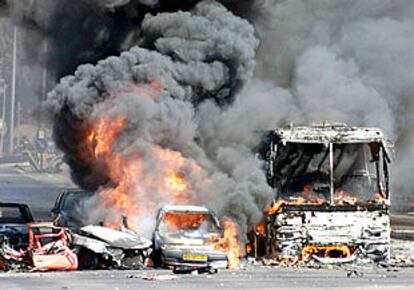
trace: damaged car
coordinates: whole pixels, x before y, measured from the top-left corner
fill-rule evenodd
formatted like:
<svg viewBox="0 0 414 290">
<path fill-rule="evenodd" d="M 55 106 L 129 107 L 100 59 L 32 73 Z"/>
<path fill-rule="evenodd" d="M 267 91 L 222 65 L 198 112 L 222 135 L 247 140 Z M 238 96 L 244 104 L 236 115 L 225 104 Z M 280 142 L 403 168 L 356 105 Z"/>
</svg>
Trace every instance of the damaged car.
<svg viewBox="0 0 414 290">
<path fill-rule="evenodd" d="M 157 222 L 153 237 L 154 249 L 153 261 L 155 267 L 167 267 L 176 270 L 199 269 L 214 270 L 228 267 L 228 262 L 227 257 L 225 253 L 216 249 L 211 241 L 219 239 L 223 236 L 223 231 L 217 218 L 214 213 L 205 207 L 197 206 L 168 205 L 159 210 L 157 218 Z"/>
<path fill-rule="evenodd" d="M 265 254 L 283 259 L 298 260 L 316 260 L 323 263 L 348 262 L 359 260 L 381 262 L 388 261 L 390 254 L 390 221 L 389 210 L 390 202 L 389 169 L 391 144 L 386 140 L 381 130 L 374 128 L 351 127 L 344 124 L 317 124 L 309 126 L 291 126 L 274 130 L 266 133 L 265 141 L 259 151 L 259 155 L 265 162 L 268 181 L 275 191 L 275 200 L 268 212 L 265 229 L 259 238 L 265 240 Z"/>
<path fill-rule="evenodd" d="M 50 223 L 33 223 L 27 225 L 28 237 L 29 235 L 27 247 L 22 247 L 18 249 L 14 248 L 12 240 L 0 236 L 0 269 L 5 270 L 38 270 L 42 271 L 47 270 L 77 270 L 78 266 L 78 262 L 77 255 L 71 250 L 69 245 L 70 241 L 65 229 L 57 227 Z"/>
<path fill-rule="evenodd" d="M 12 203 L 0 203 L 0 237 L 2 237 L 3 241 L 7 241 L 13 249 L 18 250 L 22 249 L 27 248 L 29 241 L 29 234 L 27 224 L 34 222 L 32 214 L 29 208 L 26 204 Z"/>
<path fill-rule="evenodd" d="M 148 258 L 152 251 L 152 244 L 150 240 L 139 236 L 134 232 L 124 227 L 119 230 L 117 230 L 99 225 L 89 225 L 81 228 L 76 233 L 72 233 L 72 244 L 79 258 L 79 269 L 86 269 L 108 268 L 129 269 L 140 269 L 146 266 Z"/>
<path fill-rule="evenodd" d="M 83 226 L 86 226 L 85 219 L 87 211 L 87 203 L 94 198 L 95 194 L 93 191 L 91 191 L 74 188 L 75 189 L 68 189 L 63 191 L 59 194 L 51 211 L 51 216 L 53 220 L 55 225 L 72 229 L 77 229 Z"/>
</svg>

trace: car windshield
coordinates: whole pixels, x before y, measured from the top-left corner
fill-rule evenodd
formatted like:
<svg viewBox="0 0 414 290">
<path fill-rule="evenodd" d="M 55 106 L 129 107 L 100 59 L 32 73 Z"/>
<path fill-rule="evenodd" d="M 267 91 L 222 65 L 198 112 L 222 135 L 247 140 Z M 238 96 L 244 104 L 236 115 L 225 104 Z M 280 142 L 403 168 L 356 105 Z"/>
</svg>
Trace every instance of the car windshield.
<svg viewBox="0 0 414 290">
<path fill-rule="evenodd" d="M 160 226 L 160 232 L 181 232 L 198 231 L 207 233 L 214 232 L 218 232 L 219 228 L 212 216 L 208 213 L 202 213 L 180 212 L 166 212 L 163 216 Z"/>
<path fill-rule="evenodd" d="M 81 205 L 81 203 L 87 200 L 95 194 L 93 192 L 85 191 L 81 191 L 79 192 L 74 192 L 66 193 L 66 194 L 63 199 L 61 209 L 64 210 L 73 210 Z"/>
<path fill-rule="evenodd" d="M 4 206 L 0 207 L 0 223 L 4 224 L 5 223 L 25 224 L 28 223 L 32 222 L 32 221 L 27 215 L 24 210 L 17 206 Z"/>
</svg>

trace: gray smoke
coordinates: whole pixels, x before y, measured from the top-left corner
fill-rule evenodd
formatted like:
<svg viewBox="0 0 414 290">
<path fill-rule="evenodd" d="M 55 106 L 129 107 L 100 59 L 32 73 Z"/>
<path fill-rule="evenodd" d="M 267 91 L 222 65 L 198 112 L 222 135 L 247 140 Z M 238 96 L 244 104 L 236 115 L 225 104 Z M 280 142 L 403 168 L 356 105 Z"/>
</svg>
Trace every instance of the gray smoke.
<svg viewBox="0 0 414 290">
<path fill-rule="evenodd" d="M 86 151 L 85 138 L 93 120 L 107 118 L 114 120 L 120 117 L 125 118 L 127 125 L 114 147 L 114 155 L 128 160 L 126 168 L 140 172 L 141 178 L 130 185 L 129 197 L 135 201 L 139 216 L 146 212 L 149 204 L 161 205 L 173 201 L 163 186 L 166 170 L 171 167 L 182 175 L 189 184 L 188 189 L 192 202 L 210 205 L 221 217 L 229 217 L 239 222 L 243 237 L 248 228 L 255 225 L 261 219 L 263 211 L 271 202 L 273 194 L 266 181 L 259 161 L 255 159 L 250 147 L 253 143 L 250 128 L 240 128 L 238 139 L 225 138 L 226 132 L 237 133 L 234 127 L 236 120 L 229 120 L 221 114 L 235 110 L 239 112 L 244 109 L 233 104 L 235 97 L 252 76 L 255 65 L 255 51 L 259 43 L 249 22 L 232 14 L 222 4 L 207 0 L 198 4 L 189 12 L 160 13 L 156 15 L 147 15 L 142 24 L 142 46 L 133 48 L 117 57 L 113 56 L 99 62 L 96 66 L 86 65 L 80 66 L 73 76 L 64 77 L 58 86 L 49 94 L 47 105 L 55 120 L 55 138 L 59 147 L 64 151 L 66 160 L 71 167 L 74 180 L 83 187 L 103 191 L 118 185 L 107 164 L 79 153 Z M 147 220 L 138 219 L 140 227 L 151 228 Z M 215 128 L 210 127 L 220 119 L 224 122 Z M 151 86 L 156 81 L 159 91 Z"/>
<path fill-rule="evenodd" d="M 39 41 L 34 42 L 28 39 L 25 46 L 28 56 L 26 61 L 38 62 L 43 66 L 45 62 L 43 58 L 47 59 L 48 67 L 58 78 L 73 73 L 78 66 L 85 63 L 96 63 L 100 60 L 113 55 L 118 55 L 123 52 L 138 44 L 141 31 L 141 23 L 145 15 L 149 13 L 155 14 L 162 12 L 188 11 L 192 9 L 200 0 L 64 0 L 1 0 L 0 5 L 0 16 L 8 15 L 14 22 L 20 25 L 25 29 L 40 35 L 49 41 L 49 50 L 45 56 L 42 46 L 36 45 Z M 256 1 L 246 0 L 221 0 L 225 5 L 236 14 L 251 18 L 260 11 L 260 6 L 256 5 Z"/>
<path fill-rule="evenodd" d="M 256 75 L 257 79 L 268 81 L 275 89 L 269 91 L 268 101 L 261 103 L 259 99 L 254 105 L 252 99 L 256 98 L 254 93 L 245 98 L 247 104 L 241 106 L 246 111 L 258 111 L 257 106 L 263 110 L 254 118 L 258 124 L 264 125 L 283 124 L 286 120 L 299 123 L 327 121 L 345 122 L 354 125 L 381 127 L 390 139 L 396 143 L 396 157 L 392 174 L 395 195 L 393 200 L 398 209 L 402 200 L 410 200 L 409 195 L 403 195 L 413 191 L 414 184 L 410 180 L 409 176 L 413 169 L 414 148 L 412 144 L 414 134 L 412 113 L 414 108 L 413 96 L 414 76 L 412 67 L 414 62 L 414 2 L 409 0 L 385 1 L 360 0 L 356 1 L 296 0 L 284 1 L 266 0 L 262 2 L 268 15 L 255 21 L 262 40 L 258 53 Z M 265 114 L 270 106 L 274 106 L 273 119 Z M 281 88 L 286 90 L 281 94 L 274 91 Z M 272 121 L 266 123 L 259 120 L 263 119 Z M 289 93 L 292 97 L 283 97 Z"/>
</svg>

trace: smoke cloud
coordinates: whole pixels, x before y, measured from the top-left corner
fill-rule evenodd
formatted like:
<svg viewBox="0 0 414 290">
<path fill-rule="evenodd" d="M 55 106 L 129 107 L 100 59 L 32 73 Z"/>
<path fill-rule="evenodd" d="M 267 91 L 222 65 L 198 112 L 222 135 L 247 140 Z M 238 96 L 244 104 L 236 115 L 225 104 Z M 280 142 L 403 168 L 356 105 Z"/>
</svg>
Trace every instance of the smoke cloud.
<svg viewBox="0 0 414 290">
<path fill-rule="evenodd" d="M 86 1 L 44 1 L 9 2 L 9 9 L 14 18 L 50 36 L 54 46 L 51 63 L 60 76 L 73 72 L 80 63 L 93 63 L 78 68 L 73 76 L 65 77 L 49 96 L 47 105 L 54 118 L 56 142 L 65 153 L 75 181 L 82 186 L 93 189 L 111 187 L 115 182 L 108 172 L 107 165 L 90 161 L 79 155 L 91 122 L 102 116 L 125 117 L 127 125 L 115 146 L 115 155 L 128 157 L 131 152 L 139 153 L 139 171 L 151 177 L 156 168 L 160 173 L 170 159 L 158 156 L 159 149 L 185 160 L 177 170 L 184 172 L 197 196 L 198 201 L 207 203 L 221 215 L 236 218 L 244 232 L 258 221 L 274 194 L 265 181 L 260 163 L 250 151 L 260 141 L 255 130 L 270 129 L 288 122 L 301 123 L 327 121 L 347 122 L 352 125 L 381 127 L 398 146 L 393 176 L 395 191 L 410 192 L 413 186 L 408 177 L 412 169 L 413 142 L 413 94 L 414 4 L 411 0 L 391 1 L 274 0 L 240 1 L 152 1 Z M 145 197 L 149 189 L 136 184 L 136 196 Z M 160 198 L 153 201 L 163 202 L 163 188 L 149 187 Z M 153 81 L 159 87 L 154 92 Z"/>
<path fill-rule="evenodd" d="M 232 131 L 233 121 L 215 128 L 210 127 L 216 117 L 221 118 L 223 110 L 230 112 L 235 96 L 252 77 L 255 65 L 255 51 L 259 44 L 252 25 L 228 11 L 224 6 L 214 1 L 202 1 L 190 11 L 147 15 L 142 22 L 142 45 L 134 47 L 118 57 L 112 56 L 93 65 L 81 65 L 73 76 L 64 77 L 58 86 L 49 94 L 47 104 L 55 120 L 55 138 L 59 147 L 64 150 L 66 160 L 71 167 L 74 180 L 82 187 L 96 189 L 105 193 L 108 189 L 124 183 L 110 172 L 113 164 L 103 164 L 101 159 L 90 159 L 79 153 L 87 151 L 86 136 L 95 120 L 124 118 L 126 125 L 113 148 L 113 155 L 123 159 L 125 174 L 131 173 L 137 180 L 128 182 L 128 198 L 135 202 L 137 216 L 147 213 L 149 205 L 156 207 L 173 201 L 164 185 L 169 169 L 179 173 L 189 185 L 187 201 L 198 204 L 207 204 L 222 216 L 230 217 L 238 221 L 243 234 L 261 219 L 263 210 L 270 204 L 273 194 L 266 182 L 261 166 L 246 143 L 224 143 L 226 132 Z M 147 221 L 137 217 L 140 230 L 147 225 Z M 240 134 L 249 134 L 241 129 Z"/>
<path fill-rule="evenodd" d="M 277 87 L 283 87 L 291 92 L 290 107 L 294 106 L 296 112 L 291 120 L 301 122 L 333 120 L 361 126 L 374 126 L 382 128 L 390 139 L 396 143 L 396 157 L 392 174 L 394 191 L 398 193 L 412 192 L 414 185 L 409 180 L 409 173 L 413 168 L 411 160 L 414 153 L 412 144 L 413 138 L 413 95 L 414 75 L 412 70 L 414 42 L 414 3 L 408 0 L 396 1 L 304 1 L 300 0 L 286 1 L 270 1 L 264 1 L 268 8 L 267 23 L 258 23 L 256 27 L 260 30 L 262 41 L 258 54 L 257 78 L 268 80 Z M 394 202 L 400 202 L 409 195 L 394 195 Z M 281 106 L 273 114 L 278 116 L 285 111 L 285 107 Z"/>
</svg>

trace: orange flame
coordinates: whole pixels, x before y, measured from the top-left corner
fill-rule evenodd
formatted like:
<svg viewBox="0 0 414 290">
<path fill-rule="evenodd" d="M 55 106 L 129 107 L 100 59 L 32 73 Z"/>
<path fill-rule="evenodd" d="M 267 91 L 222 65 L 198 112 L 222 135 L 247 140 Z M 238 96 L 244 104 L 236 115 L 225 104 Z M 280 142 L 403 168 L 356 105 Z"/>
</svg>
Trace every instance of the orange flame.
<svg viewBox="0 0 414 290">
<path fill-rule="evenodd" d="M 257 234 L 261 236 L 265 236 L 266 234 L 265 222 L 261 222 L 263 223 L 259 223 L 256 227 L 256 230 Z"/>
<path fill-rule="evenodd" d="M 240 259 L 243 255 L 243 245 L 239 242 L 238 238 L 239 234 L 238 227 L 236 223 L 228 219 L 222 221 L 222 226 L 224 230 L 224 234 L 222 238 L 219 238 L 211 242 L 214 246 L 215 250 L 225 252 L 227 256 L 228 260 L 228 265 L 229 269 L 239 269 Z"/>
<path fill-rule="evenodd" d="M 385 197 L 378 193 L 376 193 L 375 196 L 375 203 L 379 204 L 390 205 L 390 204 L 389 200 L 385 198 Z"/>
<path fill-rule="evenodd" d="M 125 118 L 119 117 L 114 120 L 110 119 L 100 119 L 95 122 L 92 129 L 87 136 L 86 140 L 89 151 L 94 159 L 99 158 L 108 158 L 112 151 L 112 147 L 118 139 L 121 134 L 124 130 L 126 126 Z"/>
<path fill-rule="evenodd" d="M 303 247 L 302 252 L 302 260 L 306 261 L 310 259 L 314 254 L 320 256 L 324 258 L 348 258 L 352 256 L 351 248 L 347 246 L 341 245 L 334 245 L 332 246 L 307 246 Z"/>
<path fill-rule="evenodd" d="M 268 215 L 274 215 L 281 209 L 283 205 L 317 205 L 322 205 L 326 203 L 326 201 L 322 199 L 312 200 L 307 200 L 302 197 L 300 197 L 296 199 L 298 200 L 290 201 L 282 200 L 278 200 L 278 201 L 273 203 L 267 210 Z"/>
<path fill-rule="evenodd" d="M 358 201 L 358 198 L 345 193 L 345 191 L 344 190 L 340 190 L 336 192 L 334 196 L 334 200 L 335 204 L 340 205 L 356 205 Z"/>
<path fill-rule="evenodd" d="M 177 231 L 182 230 L 194 230 L 199 229 L 202 224 L 208 220 L 209 216 L 208 214 L 183 213 L 175 212 L 173 213 L 166 213 L 163 218 L 163 223 L 167 226 L 169 230 Z"/>
<path fill-rule="evenodd" d="M 206 183 L 206 178 L 199 178 L 204 175 L 202 168 L 192 161 L 186 159 L 178 152 L 154 146 L 150 151 L 150 156 L 156 164 L 156 168 L 148 168 L 137 153 L 120 154 L 114 151 L 114 146 L 119 140 L 127 125 L 124 117 L 117 118 L 100 118 L 91 122 L 91 128 L 85 139 L 86 146 L 91 160 L 95 162 L 100 162 L 107 167 L 107 174 L 110 180 L 109 186 L 104 186 L 98 190 L 103 206 L 114 211 L 113 221 L 105 221 L 109 223 L 119 222 L 119 214 L 128 216 L 128 222 L 135 230 L 139 231 L 139 221 L 146 216 L 155 217 L 158 205 L 165 202 L 184 205 L 196 203 L 195 189 L 187 181 L 185 175 L 193 176 Z M 183 168 L 186 174 L 182 175 Z"/>
</svg>

